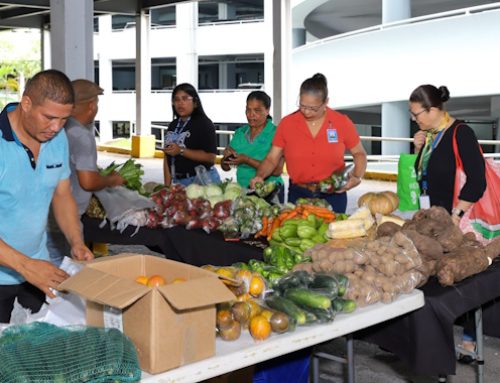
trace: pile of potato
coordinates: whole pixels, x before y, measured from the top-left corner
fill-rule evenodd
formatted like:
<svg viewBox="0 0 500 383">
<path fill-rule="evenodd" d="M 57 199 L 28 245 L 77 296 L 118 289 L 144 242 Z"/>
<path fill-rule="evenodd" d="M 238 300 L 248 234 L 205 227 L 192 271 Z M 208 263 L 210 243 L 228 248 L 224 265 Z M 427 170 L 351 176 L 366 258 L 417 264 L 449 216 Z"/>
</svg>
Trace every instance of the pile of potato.
<svg viewBox="0 0 500 383">
<path fill-rule="evenodd" d="M 388 303 L 401 293 L 408 293 L 426 279 L 418 269 L 422 264 L 422 260 L 410 239 L 401 233 L 397 233 L 392 237 L 386 237 L 371 241 L 367 240 L 358 240 L 347 242 L 345 248 L 333 247 L 329 244 L 319 244 L 305 253 L 312 258 L 312 264 L 302 264 L 296 268 L 310 270 L 317 272 L 331 272 L 342 273 L 349 278 L 349 286 L 346 296 L 356 301 L 359 306 L 363 306 L 381 301 Z"/>
</svg>

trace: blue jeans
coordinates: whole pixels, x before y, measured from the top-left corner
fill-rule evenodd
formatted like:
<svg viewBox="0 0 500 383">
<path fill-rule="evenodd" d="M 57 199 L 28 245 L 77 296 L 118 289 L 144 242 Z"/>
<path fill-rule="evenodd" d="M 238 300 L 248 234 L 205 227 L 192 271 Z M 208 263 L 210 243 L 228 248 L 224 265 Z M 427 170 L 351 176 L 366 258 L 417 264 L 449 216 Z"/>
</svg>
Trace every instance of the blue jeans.
<svg viewBox="0 0 500 383">
<path fill-rule="evenodd" d="M 221 180 L 216 168 L 215 167 L 211 167 L 208 171 L 208 175 L 211 183 L 217 183 L 217 184 L 221 183 Z M 191 176 L 193 177 L 188 177 L 179 179 L 175 178 L 175 183 L 178 183 L 187 186 L 195 182 L 196 178 L 196 176 Z"/>
<path fill-rule="evenodd" d="M 347 196 L 346 192 L 340 193 L 326 194 L 328 193 L 322 193 L 318 191 L 314 192 L 294 184 L 290 183 L 288 194 L 288 201 L 294 203 L 295 203 L 298 198 L 320 198 L 326 200 L 332 207 L 334 212 L 339 213 L 345 213 L 347 206 Z"/>
<path fill-rule="evenodd" d="M 48 250 L 51 262 L 56 266 L 60 266 L 63 260 L 64 256 L 71 257 L 71 248 L 64 235 L 61 231 L 51 230 L 52 231 L 47 230 L 47 241 L 46 245 Z"/>
</svg>

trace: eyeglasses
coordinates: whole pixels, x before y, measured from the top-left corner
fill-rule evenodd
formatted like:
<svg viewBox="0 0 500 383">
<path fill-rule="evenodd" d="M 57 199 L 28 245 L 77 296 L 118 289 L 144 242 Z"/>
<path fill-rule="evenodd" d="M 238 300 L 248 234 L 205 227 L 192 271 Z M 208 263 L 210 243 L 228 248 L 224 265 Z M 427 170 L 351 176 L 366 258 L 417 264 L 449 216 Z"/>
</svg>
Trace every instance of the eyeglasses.
<svg viewBox="0 0 500 383">
<path fill-rule="evenodd" d="M 321 108 L 324 105 L 322 104 L 321 104 L 317 106 L 308 106 L 298 103 L 298 107 L 301 111 L 305 111 L 318 112 Z"/>
<path fill-rule="evenodd" d="M 173 99 L 173 103 L 187 102 L 188 101 L 193 100 L 193 97 L 191 96 L 183 96 L 181 97 L 176 97 Z"/>
<path fill-rule="evenodd" d="M 429 111 L 426 109 L 424 109 L 420 111 L 416 113 L 415 113 L 410 110 L 409 111 L 410 114 L 413 119 L 415 119 L 421 114 L 424 112 Z"/>
</svg>

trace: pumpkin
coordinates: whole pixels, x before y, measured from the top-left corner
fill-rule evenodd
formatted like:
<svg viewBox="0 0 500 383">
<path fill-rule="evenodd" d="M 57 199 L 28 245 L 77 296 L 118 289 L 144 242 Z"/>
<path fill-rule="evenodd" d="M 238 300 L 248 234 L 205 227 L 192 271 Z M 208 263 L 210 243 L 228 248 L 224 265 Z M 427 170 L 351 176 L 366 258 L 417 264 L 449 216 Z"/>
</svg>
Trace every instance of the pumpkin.
<svg viewBox="0 0 500 383">
<path fill-rule="evenodd" d="M 381 192 L 369 192 L 364 194 L 359 198 L 358 203 L 359 207 L 363 206 L 367 206 L 372 214 L 374 215 L 378 213 L 385 215 L 390 214 L 398 208 L 399 204 L 399 199 L 396 193 L 389 191 L 385 191 Z"/>
</svg>

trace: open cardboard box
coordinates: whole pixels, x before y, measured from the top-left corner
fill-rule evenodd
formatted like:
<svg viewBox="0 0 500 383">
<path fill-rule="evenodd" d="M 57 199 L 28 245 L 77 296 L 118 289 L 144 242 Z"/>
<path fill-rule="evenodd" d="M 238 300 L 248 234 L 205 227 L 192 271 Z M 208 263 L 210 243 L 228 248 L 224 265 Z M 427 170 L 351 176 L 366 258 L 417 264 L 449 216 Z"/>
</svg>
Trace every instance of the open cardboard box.
<svg viewBox="0 0 500 383">
<path fill-rule="evenodd" d="M 141 368 L 150 373 L 158 373 L 213 356 L 215 352 L 216 304 L 235 299 L 234 295 L 230 292 L 214 273 L 197 267 L 153 256 L 127 253 L 111 257 L 100 258 L 87 264 L 84 269 L 61 284 L 60 289 L 76 293 L 87 300 L 87 325 L 119 328 L 135 343 Z M 156 274 L 165 278 L 167 285 L 150 288 L 134 281 L 140 275 L 152 276 Z M 170 284 L 175 278 L 184 278 L 185 282 Z"/>
</svg>

